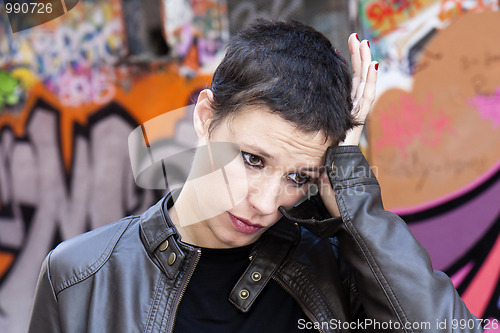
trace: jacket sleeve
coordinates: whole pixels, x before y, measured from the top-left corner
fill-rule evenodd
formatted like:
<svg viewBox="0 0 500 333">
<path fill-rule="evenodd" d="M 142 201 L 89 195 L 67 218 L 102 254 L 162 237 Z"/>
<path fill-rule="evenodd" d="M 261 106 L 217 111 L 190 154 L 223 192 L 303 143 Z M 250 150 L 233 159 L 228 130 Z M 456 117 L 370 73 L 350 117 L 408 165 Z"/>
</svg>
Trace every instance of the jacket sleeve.
<svg viewBox="0 0 500 333">
<path fill-rule="evenodd" d="M 28 333 L 58 333 L 62 331 L 60 324 L 57 298 L 53 289 L 51 280 L 49 267 L 51 252 L 45 259 L 43 262 L 36 289 L 34 301 L 32 309 Z"/>
<path fill-rule="evenodd" d="M 384 327 L 383 332 L 452 332 L 454 324 L 464 320 L 475 325 L 466 325 L 474 328 L 459 329 L 455 328 L 455 332 L 482 332 L 479 322 L 468 310 L 456 291 L 451 281 L 444 273 L 433 270 L 429 255 L 413 236 L 406 224 L 400 217 L 383 209 L 379 185 L 368 163 L 357 146 L 340 146 L 329 148 L 327 152 L 327 169 L 343 221 L 337 236 L 339 241 L 341 254 L 354 269 L 358 291 L 366 316 Z"/>
</svg>

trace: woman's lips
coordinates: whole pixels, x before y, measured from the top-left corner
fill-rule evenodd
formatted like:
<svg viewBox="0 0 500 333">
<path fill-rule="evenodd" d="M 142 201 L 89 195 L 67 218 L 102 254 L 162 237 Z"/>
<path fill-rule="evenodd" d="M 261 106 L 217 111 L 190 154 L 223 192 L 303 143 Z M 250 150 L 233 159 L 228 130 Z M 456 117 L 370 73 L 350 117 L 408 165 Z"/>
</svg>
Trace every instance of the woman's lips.
<svg viewBox="0 0 500 333">
<path fill-rule="evenodd" d="M 238 231 L 242 233 L 249 234 L 255 233 L 262 229 L 264 227 L 257 224 L 253 224 L 248 221 L 237 217 L 228 212 L 228 214 L 232 223 L 233 227 Z"/>
</svg>

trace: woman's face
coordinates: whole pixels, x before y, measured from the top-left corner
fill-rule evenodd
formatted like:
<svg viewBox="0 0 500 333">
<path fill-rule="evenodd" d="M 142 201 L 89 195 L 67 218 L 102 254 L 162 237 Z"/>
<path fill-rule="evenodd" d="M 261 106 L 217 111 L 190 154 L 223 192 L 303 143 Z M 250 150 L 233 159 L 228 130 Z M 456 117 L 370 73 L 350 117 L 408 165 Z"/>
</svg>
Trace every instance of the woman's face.
<svg viewBox="0 0 500 333">
<path fill-rule="evenodd" d="M 304 196 L 320 175 L 320 169 L 324 163 L 325 152 L 331 142 L 325 142 L 323 132 L 305 133 L 297 130 L 293 124 L 272 113 L 265 106 L 252 106 L 241 110 L 235 115 L 218 123 L 209 136 L 206 132 L 200 135 L 200 143 L 206 143 L 207 137 L 210 142 L 229 142 L 240 148 L 239 163 L 232 163 L 225 167 L 230 190 L 239 196 L 237 201 L 222 213 L 189 226 L 189 232 L 195 236 L 197 245 L 217 248 L 238 247 L 253 243 L 269 228 L 277 222 L 281 217 L 278 207 L 290 208 Z M 205 186 L 197 191 L 197 199 L 214 205 L 214 197 L 224 186 L 219 183 L 216 187 Z"/>
</svg>

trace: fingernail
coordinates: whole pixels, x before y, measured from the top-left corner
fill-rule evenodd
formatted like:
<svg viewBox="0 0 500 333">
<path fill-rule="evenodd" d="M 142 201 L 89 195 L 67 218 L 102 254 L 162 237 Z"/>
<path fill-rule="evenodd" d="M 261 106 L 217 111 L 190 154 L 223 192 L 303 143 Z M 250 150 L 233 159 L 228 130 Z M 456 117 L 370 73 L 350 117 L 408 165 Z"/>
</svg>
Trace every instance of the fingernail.
<svg viewBox="0 0 500 333">
<path fill-rule="evenodd" d="M 370 44 L 368 40 L 367 39 L 367 44 L 369 48 L 370 46 Z"/>
<path fill-rule="evenodd" d="M 374 67 L 376 71 L 378 71 L 379 63 L 375 63 Z"/>
<path fill-rule="evenodd" d="M 340 52 L 336 49 L 335 48 L 335 53 L 338 55 L 340 55 Z"/>
<path fill-rule="evenodd" d="M 356 32 L 356 37 L 359 42 L 360 40 L 360 39 L 357 33 Z"/>
</svg>

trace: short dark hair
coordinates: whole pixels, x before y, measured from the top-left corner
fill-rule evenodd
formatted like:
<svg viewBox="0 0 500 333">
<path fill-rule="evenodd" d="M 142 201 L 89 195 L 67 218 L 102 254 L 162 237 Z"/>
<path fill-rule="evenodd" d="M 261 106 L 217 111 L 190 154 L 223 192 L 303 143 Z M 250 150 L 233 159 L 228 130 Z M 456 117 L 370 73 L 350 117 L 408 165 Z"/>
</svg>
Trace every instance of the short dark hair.
<svg viewBox="0 0 500 333">
<path fill-rule="evenodd" d="M 296 21 L 272 21 L 259 19 L 234 36 L 227 47 L 225 56 L 214 73 L 210 88 L 214 96 L 211 104 L 214 111 L 214 117 L 210 129 L 227 116 L 247 105 L 265 105 L 273 112 L 294 123 L 300 131 L 315 132 L 322 130 L 325 134 L 326 138 L 338 143 L 344 140 L 346 131 L 358 124 L 351 114 L 352 107 L 351 90 L 352 85 L 350 69 L 347 62 L 335 49 L 325 36 L 311 27 Z"/>
</svg>

